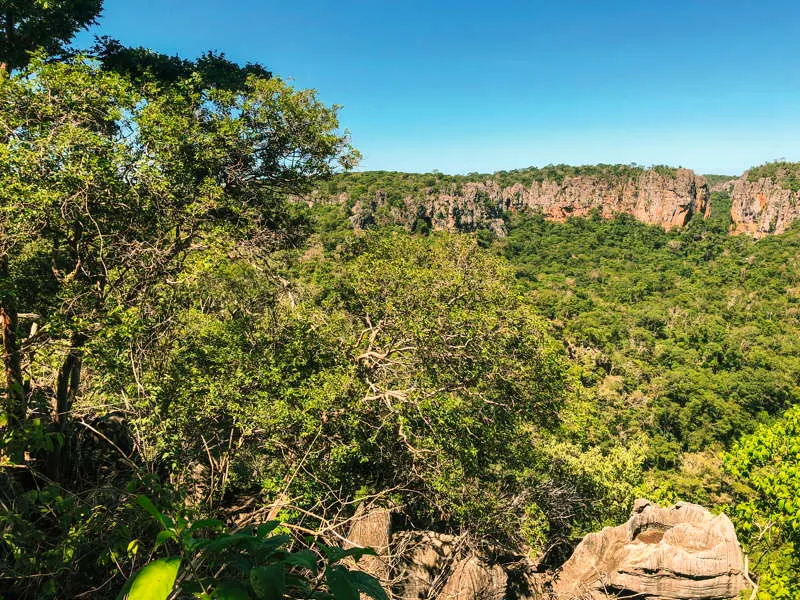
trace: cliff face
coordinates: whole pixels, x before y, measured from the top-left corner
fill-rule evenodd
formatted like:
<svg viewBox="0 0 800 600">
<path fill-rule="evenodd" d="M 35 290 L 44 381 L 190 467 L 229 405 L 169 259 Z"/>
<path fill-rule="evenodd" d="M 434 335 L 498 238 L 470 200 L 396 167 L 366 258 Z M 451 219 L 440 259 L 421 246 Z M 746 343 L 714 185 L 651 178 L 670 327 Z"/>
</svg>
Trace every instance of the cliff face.
<svg viewBox="0 0 800 600">
<path fill-rule="evenodd" d="M 597 209 L 605 219 L 620 214 L 630 214 L 640 221 L 668 228 L 683 227 L 694 214 L 708 215 L 710 208 L 708 187 L 704 178 L 687 169 L 678 169 L 669 174 L 653 170 L 642 170 L 636 176 L 616 177 L 601 177 L 582 175 L 567 177 L 560 181 L 550 180 L 534 181 L 528 186 L 518 183 L 504 188 L 494 181 L 468 182 L 442 190 L 429 189 L 416 195 L 408 195 L 399 203 L 389 203 L 385 193 L 379 191 L 369 198 L 358 198 L 351 210 L 351 224 L 358 229 L 377 224 L 399 224 L 411 229 L 423 222 L 433 229 L 456 231 L 471 231 L 485 227 L 500 235 L 504 233 L 502 215 L 509 211 L 540 211 L 547 219 L 563 221 L 570 217 L 586 217 Z"/>
<path fill-rule="evenodd" d="M 731 212 L 732 226 L 731 232 L 735 234 L 747 234 L 757 238 L 772 234 L 782 233 L 796 220 L 800 217 L 800 191 L 795 191 L 784 186 L 781 181 L 763 177 L 752 181 L 747 172 L 733 184 Z"/>
</svg>

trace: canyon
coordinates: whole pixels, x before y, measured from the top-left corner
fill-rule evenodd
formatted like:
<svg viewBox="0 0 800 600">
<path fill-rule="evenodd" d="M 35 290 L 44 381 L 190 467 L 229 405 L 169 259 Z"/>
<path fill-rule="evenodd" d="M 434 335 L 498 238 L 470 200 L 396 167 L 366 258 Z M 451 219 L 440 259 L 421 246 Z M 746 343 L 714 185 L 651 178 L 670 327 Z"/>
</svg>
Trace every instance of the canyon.
<svg viewBox="0 0 800 600">
<path fill-rule="evenodd" d="M 738 178 L 732 177 L 710 185 L 704 177 L 689 169 L 658 167 L 649 168 L 602 165 L 595 167 L 561 167 L 514 171 L 482 176 L 449 176 L 426 179 L 426 175 L 387 173 L 356 173 L 338 176 L 345 185 L 334 194 L 326 194 L 318 190 L 305 200 L 310 203 L 337 203 L 347 207 L 350 224 L 357 230 L 374 226 L 399 225 L 410 231 L 437 230 L 469 232 L 487 230 L 499 236 L 505 235 L 508 217 L 516 213 L 540 214 L 546 219 L 556 221 L 595 215 L 605 219 L 627 214 L 644 223 L 671 229 L 685 227 L 693 217 L 708 218 L 717 199 L 730 197 L 730 234 L 747 234 L 755 238 L 784 232 L 800 215 L 800 192 L 792 179 L 799 163 L 772 163 L 746 172 Z M 351 186 L 349 182 L 370 174 L 369 185 Z M 396 186 L 397 176 L 402 178 L 403 186 Z"/>
</svg>

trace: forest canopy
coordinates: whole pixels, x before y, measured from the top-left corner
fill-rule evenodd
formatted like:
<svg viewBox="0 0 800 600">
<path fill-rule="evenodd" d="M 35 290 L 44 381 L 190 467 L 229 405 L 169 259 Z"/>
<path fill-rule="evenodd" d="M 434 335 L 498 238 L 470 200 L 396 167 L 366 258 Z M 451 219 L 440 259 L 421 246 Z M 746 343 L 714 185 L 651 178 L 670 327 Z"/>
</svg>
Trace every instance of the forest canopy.
<svg viewBox="0 0 800 600">
<path fill-rule="evenodd" d="M 637 497 L 697 502 L 732 516 L 763 598 L 795 598 L 800 592 L 798 469 L 800 368 L 800 229 L 759 240 L 730 236 L 730 195 L 713 193 L 711 211 L 670 232 L 626 216 L 573 218 L 557 223 L 529 211 L 505 215 L 506 236 L 383 227 L 354 232 L 339 194 L 404 196 L 483 180 L 489 176 L 350 171 L 360 158 L 338 120 L 338 107 L 323 104 L 312 90 L 297 90 L 258 63 L 239 64 L 214 51 L 192 60 L 103 38 L 83 53 L 66 48 L 75 32 L 95 21 L 100 2 L 34 2 L 0 8 L 0 285 L 3 373 L 0 382 L 0 590 L 10 598 L 293 598 L 355 600 L 362 594 L 387 600 L 381 585 L 354 566 L 369 550 L 345 545 L 341 530 L 363 506 L 391 507 L 411 527 L 454 536 L 474 549 L 542 571 L 559 567 L 586 533 L 624 521 Z M 645 173 L 639 165 L 551 166 L 493 173 L 499 186 L 582 177 L 619 182 Z M 795 165 L 770 162 L 747 175 L 794 182 Z M 661 166 L 651 168 L 667 180 L 679 171 Z M 315 189 L 327 202 L 306 201 Z"/>
</svg>

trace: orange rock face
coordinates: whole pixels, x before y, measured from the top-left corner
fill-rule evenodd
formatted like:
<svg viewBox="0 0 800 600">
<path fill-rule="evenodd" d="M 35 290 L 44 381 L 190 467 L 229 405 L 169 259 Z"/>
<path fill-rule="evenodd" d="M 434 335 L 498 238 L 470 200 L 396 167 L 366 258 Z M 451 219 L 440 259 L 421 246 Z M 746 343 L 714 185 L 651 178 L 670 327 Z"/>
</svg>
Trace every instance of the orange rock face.
<svg viewBox="0 0 800 600">
<path fill-rule="evenodd" d="M 456 231 L 473 231 L 480 228 L 487 228 L 500 235 L 504 234 L 503 214 L 507 212 L 541 212 L 547 219 L 563 221 L 571 217 L 585 217 L 598 210 L 603 218 L 612 218 L 619 214 L 629 214 L 641 221 L 670 229 L 684 226 L 695 213 L 707 217 L 710 209 L 708 187 L 704 178 L 686 169 L 677 169 L 673 175 L 660 173 L 654 170 L 644 170 L 636 177 L 602 178 L 582 175 L 566 178 L 561 181 L 534 181 L 528 186 L 518 184 L 504 188 L 492 180 L 477 183 L 471 182 L 443 191 L 430 190 L 419 197 L 406 196 L 401 207 L 387 207 L 385 195 L 379 192 L 372 198 L 358 200 L 352 208 L 351 222 L 357 229 L 376 224 L 400 224 L 412 229 L 421 219 L 433 229 Z"/>
<path fill-rule="evenodd" d="M 766 178 L 749 181 L 746 173 L 733 185 L 731 213 L 732 225 L 731 234 L 747 234 L 759 239 L 766 235 L 783 233 L 795 220 L 800 219 L 800 193 L 783 187 L 778 183 Z"/>
</svg>

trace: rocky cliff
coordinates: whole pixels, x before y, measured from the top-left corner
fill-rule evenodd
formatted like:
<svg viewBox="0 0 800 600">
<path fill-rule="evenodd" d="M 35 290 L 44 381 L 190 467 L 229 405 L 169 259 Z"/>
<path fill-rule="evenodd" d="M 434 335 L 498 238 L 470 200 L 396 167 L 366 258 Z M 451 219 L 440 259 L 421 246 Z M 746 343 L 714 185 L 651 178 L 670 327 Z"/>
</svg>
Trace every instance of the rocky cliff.
<svg viewBox="0 0 800 600">
<path fill-rule="evenodd" d="M 710 209 L 708 187 L 704 178 L 687 169 L 640 169 L 608 174 L 579 174 L 553 179 L 535 179 L 526 183 L 517 182 L 510 185 L 502 185 L 495 179 L 450 183 L 444 186 L 428 187 L 392 200 L 386 190 L 379 189 L 352 199 L 347 192 L 340 195 L 338 200 L 352 204 L 350 219 L 354 228 L 365 228 L 373 225 L 398 224 L 412 230 L 421 226 L 437 230 L 466 231 L 489 229 L 500 235 L 504 233 L 504 215 L 508 212 L 540 212 L 548 219 L 562 221 L 570 217 L 586 217 L 596 210 L 605 219 L 620 214 L 630 214 L 640 221 L 668 228 L 682 227 L 695 214 L 707 216 Z"/>
<path fill-rule="evenodd" d="M 747 234 L 757 238 L 772 234 L 782 233 L 796 220 L 800 218 L 800 186 L 796 176 L 800 168 L 800 163 L 773 163 L 747 172 L 733 184 L 731 195 L 732 203 L 731 210 L 732 234 Z"/>
</svg>

